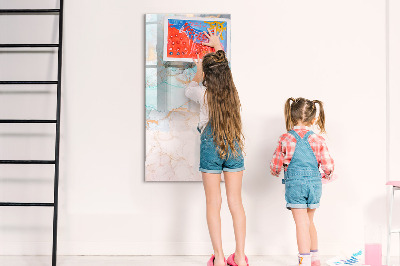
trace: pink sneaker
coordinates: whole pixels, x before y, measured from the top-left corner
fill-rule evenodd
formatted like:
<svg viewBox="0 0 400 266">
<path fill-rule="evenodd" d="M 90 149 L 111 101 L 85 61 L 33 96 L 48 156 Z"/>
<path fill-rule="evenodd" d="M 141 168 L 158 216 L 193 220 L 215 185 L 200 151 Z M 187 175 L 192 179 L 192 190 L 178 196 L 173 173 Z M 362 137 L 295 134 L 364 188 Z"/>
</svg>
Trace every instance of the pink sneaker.
<svg viewBox="0 0 400 266">
<path fill-rule="evenodd" d="M 227 263 L 227 265 L 232 266 L 239 266 L 235 263 L 234 259 L 235 255 L 235 253 L 231 254 L 228 258 Z M 247 266 L 249 266 L 248 260 L 247 256 L 245 256 L 245 260 L 247 264 Z"/>
<path fill-rule="evenodd" d="M 213 254 L 208 262 L 207 261 L 207 266 L 214 266 L 215 255 Z M 225 266 L 226 264 L 227 263 L 225 258 L 224 257 Z"/>
</svg>

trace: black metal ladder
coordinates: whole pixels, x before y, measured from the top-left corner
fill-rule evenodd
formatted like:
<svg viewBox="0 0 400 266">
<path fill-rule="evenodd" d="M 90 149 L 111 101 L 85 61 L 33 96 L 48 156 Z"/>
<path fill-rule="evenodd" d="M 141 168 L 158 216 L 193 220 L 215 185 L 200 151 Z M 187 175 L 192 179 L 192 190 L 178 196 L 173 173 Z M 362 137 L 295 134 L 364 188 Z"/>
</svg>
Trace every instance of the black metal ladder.
<svg viewBox="0 0 400 266">
<path fill-rule="evenodd" d="M 53 84 L 57 86 L 57 97 L 56 120 L 24 119 L 0 119 L 0 123 L 9 123 L 7 124 L 24 123 L 28 124 L 35 123 L 56 124 L 55 146 L 54 153 L 55 155 L 54 160 L 0 160 L 0 164 L 54 164 L 54 195 L 53 202 L 35 202 L 31 203 L 21 202 L 0 202 L 0 206 L 11 206 L 34 207 L 53 207 L 53 222 L 52 257 L 52 266 L 56 266 L 57 260 L 57 231 L 58 209 L 58 197 L 59 175 L 59 159 L 60 137 L 60 121 L 61 99 L 62 48 L 63 34 L 63 0 L 60 0 L 59 9 L 0 9 L 0 15 L 5 14 L 9 15 L 14 14 L 57 14 L 59 17 L 59 23 L 58 27 L 59 33 L 58 37 L 59 39 L 57 44 L 0 44 L 0 48 L 24 48 L 28 47 L 33 48 L 42 48 L 49 47 L 58 48 L 58 65 L 57 80 L 53 81 L 0 81 L 0 85 L 7 84 Z"/>
</svg>

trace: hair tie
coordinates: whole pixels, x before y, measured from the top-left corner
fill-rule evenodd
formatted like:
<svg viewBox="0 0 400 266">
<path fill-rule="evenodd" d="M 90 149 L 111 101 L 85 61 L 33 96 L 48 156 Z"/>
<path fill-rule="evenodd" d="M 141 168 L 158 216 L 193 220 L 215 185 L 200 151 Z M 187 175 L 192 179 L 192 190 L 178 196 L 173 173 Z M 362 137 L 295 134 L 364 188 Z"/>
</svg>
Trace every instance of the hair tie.
<svg viewBox="0 0 400 266">
<path fill-rule="evenodd" d="M 218 63 L 211 66 L 208 68 L 212 68 L 222 65 L 227 65 L 227 62 L 220 62 L 222 63 Z"/>
</svg>

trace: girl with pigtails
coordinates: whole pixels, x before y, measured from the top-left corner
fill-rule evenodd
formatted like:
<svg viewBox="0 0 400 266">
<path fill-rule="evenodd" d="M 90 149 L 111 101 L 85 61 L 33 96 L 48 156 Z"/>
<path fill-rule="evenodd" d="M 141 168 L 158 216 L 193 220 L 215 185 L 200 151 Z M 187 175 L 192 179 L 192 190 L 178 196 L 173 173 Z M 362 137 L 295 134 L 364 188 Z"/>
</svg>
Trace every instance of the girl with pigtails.
<svg viewBox="0 0 400 266">
<path fill-rule="evenodd" d="M 285 195 L 287 209 L 291 210 L 296 226 L 296 231 L 298 250 L 298 266 L 320 266 L 320 261 L 318 255 L 318 245 L 317 232 L 313 220 L 316 209 L 319 205 L 322 192 L 322 178 L 329 180 L 332 177 L 334 168 L 334 162 L 329 153 L 325 141 L 323 137 L 314 133 L 310 127 L 316 123 L 322 133 L 325 132 L 325 117 L 323 103 L 318 100 L 310 100 L 302 98 L 288 98 L 285 104 L 285 119 L 287 132 L 280 137 L 270 165 L 271 174 L 278 177 L 283 167 L 284 173 Z M 317 120 L 317 104 L 319 107 L 319 112 Z"/>
</svg>

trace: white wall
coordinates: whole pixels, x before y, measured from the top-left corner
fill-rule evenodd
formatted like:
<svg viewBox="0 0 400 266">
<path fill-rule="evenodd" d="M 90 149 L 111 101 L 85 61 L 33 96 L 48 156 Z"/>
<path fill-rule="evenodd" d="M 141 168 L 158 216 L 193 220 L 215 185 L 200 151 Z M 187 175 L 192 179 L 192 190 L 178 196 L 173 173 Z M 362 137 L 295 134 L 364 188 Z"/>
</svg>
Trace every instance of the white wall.
<svg viewBox="0 0 400 266">
<path fill-rule="evenodd" d="M 286 98 L 301 96 L 325 101 L 329 147 L 335 159 L 339 180 L 324 187 L 322 205 L 316 216 L 322 254 L 333 254 L 364 242 L 364 225 L 385 225 L 386 136 L 385 127 L 386 96 L 385 83 L 385 2 L 377 0 L 297 1 L 291 0 L 249 1 L 243 2 L 223 0 L 217 1 L 204 0 L 200 6 L 190 6 L 183 0 L 166 1 L 90 0 L 70 0 L 65 2 L 65 34 L 62 139 L 62 158 L 59 249 L 60 254 L 210 254 L 211 248 L 206 225 L 202 183 L 144 183 L 144 13 L 220 12 L 232 14 L 232 70 L 242 103 L 247 156 L 243 192 L 248 221 L 247 254 L 296 254 L 295 230 L 290 213 L 284 207 L 284 188 L 278 179 L 270 176 L 268 165 L 279 135 L 284 132 L 283 105 Z M 2 217 L 14 216 L 0 227 L 5 240 L 0 242 L 0 254 L 48 254 L 51 248 L 44 233 L 50 238 L 50 232 L 46 222 L 48 213 L 35 212 L 32 208 L 28 214 L 21 211 L 1 211 Z M 222 214 L 224 242 L 227 254 L 234 250 L 234 239 L 231 221 L 225 200 Z M 35 227 L 11 224 L 22 219 L 35 221 Z M 3 66 L 0 77 L 15 74 Z M 13 195 L 22 193 L 14 186 Z M 33 195 L 35 191 L 30 190 L 23 195 Z"/>
<path fill-rule="evenodd" d="M 389 158 L 388 164 L 389 168 L 388 175 L 388 180 L 400 180 L 400 178 L 397 167 L 400 159 L 399 148 L 400 150 L 400 141 L 399 137 L 400 131 L 400 125 L 399 121 L 400 109 L 399 101 L 400 97 L 400 78 L 399 74 L 400 68 L 400 37 L 398 33 L 400 29 L 400 19 L 397 14 L 400 12 L 400 2 L 398 1 L 389 0 L 389 26 L 388 30 L 389 36 L 388 42 L 389 46 L 388 83 L 389 87 L 388 96 L 388 106 L 389 136 L 388 146 Z M 400 204 L 399 193 L 395 196 L 394 210 L 393 227 L 399 228 L 400 224 Z M 399 256 L 398 249 L 399 251 L 399 236 L 394 234 L 391 241 L 392 245 L 392 256 Z"/>
</svg>

